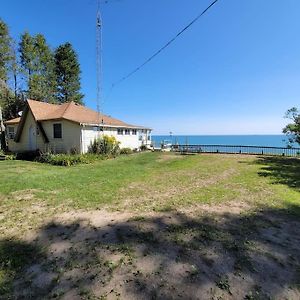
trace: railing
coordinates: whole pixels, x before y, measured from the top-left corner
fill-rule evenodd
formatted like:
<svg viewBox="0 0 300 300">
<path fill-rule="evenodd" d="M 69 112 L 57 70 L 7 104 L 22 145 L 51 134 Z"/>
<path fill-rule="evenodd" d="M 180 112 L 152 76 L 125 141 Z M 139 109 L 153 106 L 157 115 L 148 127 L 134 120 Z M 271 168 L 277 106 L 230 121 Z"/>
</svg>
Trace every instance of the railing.
<svg viewBox="0 0 300 300">
<path fill-rule="evenodd" d="M 230 145 L 173 145 L 172 150 L 183 154 L 188 153 L 219 153 L 238 154 L 242 154 L 265 155 L 278 155 L 295 157 L 300 156 L 300 148 L 279 147 L 259 146 L 252 146 Z"/>
</svg>

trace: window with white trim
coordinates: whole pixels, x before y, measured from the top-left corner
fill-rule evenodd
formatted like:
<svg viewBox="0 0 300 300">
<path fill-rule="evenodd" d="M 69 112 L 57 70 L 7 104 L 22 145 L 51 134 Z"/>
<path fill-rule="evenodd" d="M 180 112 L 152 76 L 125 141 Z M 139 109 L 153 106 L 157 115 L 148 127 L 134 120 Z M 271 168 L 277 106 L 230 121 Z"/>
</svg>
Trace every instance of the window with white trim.
<svg viewBox="0 0 300 300">
<path fill-rule="evenodd" d="M 125 135 L 130 135 L 130 130 L 129 129 L 125 129 Z"/>
<path fill-rule="evenodd" d="M 137 135 L 137 130 L 135 129 L 132 130 L 132 135 Z"/>
</svg>

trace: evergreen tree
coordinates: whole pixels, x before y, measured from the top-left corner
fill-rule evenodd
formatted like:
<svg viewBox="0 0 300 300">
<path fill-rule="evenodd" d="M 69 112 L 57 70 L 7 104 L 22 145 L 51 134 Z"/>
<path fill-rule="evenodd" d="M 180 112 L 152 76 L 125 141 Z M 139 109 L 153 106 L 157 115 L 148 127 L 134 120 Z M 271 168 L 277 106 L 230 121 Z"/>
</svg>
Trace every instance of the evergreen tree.
<svg viewBox="0 0 300 300">
<path fill-rule="evenodd" d="M 8 79 L 9 69 L 10 63 L 11 65 L 12 57 L 11 44 L 12 40 L 9 34 L 8 26 L 0 18 L 0 79 L 1 81 L 6 83 Z"/>
<path fill-rule="evenodd" d="M 27 81 L 27 85 L 29 86 L 30 84 L 30 80 L 34 70 L 34 60 L 35 56 L 34 51 L 34 38 L 27 32 L 26 32 L 21 36 L 21 40 L 19 44 L 20 60 L 21 67 L 23 72 L 26 77 L 25 81 Z"/>
<path fill-rule="evenodd" d="M 45 38 L 42 34 L 37 34 L 36 36 L 32 36 L 26 32 L 21 36 L 20 48 L 19 46 L 21 66 L 26 77 L 27 93 L 29 98 L 41 101 L 52 103 L 56 102 L 55 95 L 56 85 L 54 68 L 55 66 L 53 53 L 47 44 Z"/>
<path fill-rule="evenodd" d="M 65 43 L 57 48 L 55 52 L 55 69 L 57 85 L 57 100 L 61 103 L 73 101 L 80 104 L 83 104 L 82 100 L 83 96 L 80 92 L 80 67 L 77 55 L 70 43 Z"/>
<path fill-rule="evenodd" d="M 0 105 L 2 108 L 3 118 L 8 119 L 13 118 L 18 116 L 18 112 L 23 109 L 24 102 L 18 92 L 17 83 L 17 74 L 18 70 L 17 63 L 17 58 L 15 54 L 12 37 L 11 39 L 8 28 L 6 24 L 0 19 Z M 12 78 L 14 83 L 14 94 L 9 84 L 9 79 Z"/>
</svg>

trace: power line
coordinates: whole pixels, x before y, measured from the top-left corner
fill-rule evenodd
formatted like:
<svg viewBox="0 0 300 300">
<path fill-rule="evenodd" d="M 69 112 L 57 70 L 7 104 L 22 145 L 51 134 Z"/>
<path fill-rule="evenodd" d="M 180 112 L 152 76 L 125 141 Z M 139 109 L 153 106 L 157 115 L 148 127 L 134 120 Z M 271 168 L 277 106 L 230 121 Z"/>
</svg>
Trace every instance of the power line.
<svg viewBox="0 0 300 300">
<path fill-rule="evenodd" d="M 121 83 L 130 77 L 141 69 L 147 64 L 151 61 L 168 47 L 181 35 L 187 30 L 195 23 L 212 7 L 219 1 L 215 0 L 205 9 L 195 18 L 169 41 L 162 47 L 151 56 L 143 63 L 137 67 L 135 69 L 119 80 L 112 84 L 111 89 L 112 90 L 113 88 Z"/>
</svg>

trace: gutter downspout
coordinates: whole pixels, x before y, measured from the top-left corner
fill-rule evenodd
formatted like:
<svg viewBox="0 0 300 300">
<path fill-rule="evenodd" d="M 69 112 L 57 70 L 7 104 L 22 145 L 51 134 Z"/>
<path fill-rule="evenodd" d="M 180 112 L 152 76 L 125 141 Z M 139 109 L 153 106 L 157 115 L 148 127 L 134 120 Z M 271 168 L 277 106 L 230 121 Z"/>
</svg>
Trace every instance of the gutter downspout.
<svg viewBox="0 0 300 300">
<path fill-rule="evenodd" d="M 83 144 L 83 134 L 84 124 L 80 124 L 80 153 L 82 154 L 84 153 Z"/>
</svg>

